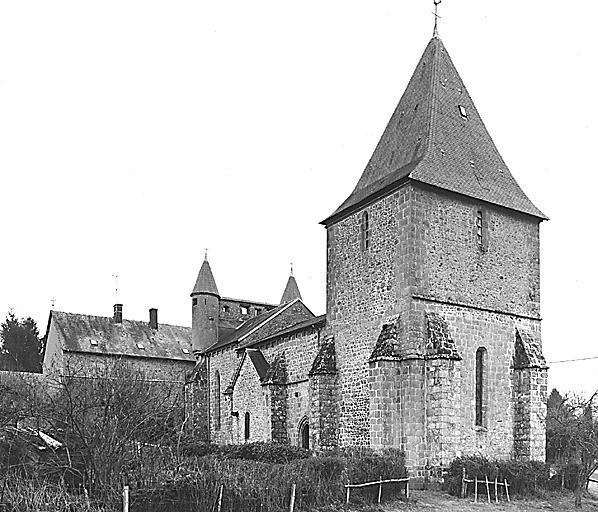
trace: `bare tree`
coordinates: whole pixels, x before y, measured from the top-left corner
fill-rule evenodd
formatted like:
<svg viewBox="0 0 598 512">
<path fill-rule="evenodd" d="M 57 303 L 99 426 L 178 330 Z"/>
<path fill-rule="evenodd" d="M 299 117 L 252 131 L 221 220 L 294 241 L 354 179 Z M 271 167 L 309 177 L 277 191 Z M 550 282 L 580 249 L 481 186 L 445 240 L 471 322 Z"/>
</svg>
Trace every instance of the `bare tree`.
<svg viewBox="0 0 598 512">
<path fill-rule="evenodd" d="M 136 471 L 140 470 L 140 455 L 144 447 L 162 447 L 174 444 L 183 419 L 182 384 L 175 380 L 151 380 L 140 370 L 122 360 L 114 360 L 92 370 L 70 367 L 48 402 L 45 414 L 53 432 L 58 432 L 69 453 L 69 462 L 73 471 L 81 476 L 82 484 L 99 494 L 112 493 L 121 486 L 123 480 L 133 478 Z"/>
<path fill-rule="evenodd" d="M 589 478 L 598 468 L 598 390 L 588 399 L 578 396 L 571 396 L 562 399 L 560 405 L 549 408 L 547 420 L 547 442 L 549 451 L 555 460 L 564 463 L 574 464 L 577 468 L 575 487 L 575 508 L 581 508 L 583 491 L 587 488 Z"/>
</svg>

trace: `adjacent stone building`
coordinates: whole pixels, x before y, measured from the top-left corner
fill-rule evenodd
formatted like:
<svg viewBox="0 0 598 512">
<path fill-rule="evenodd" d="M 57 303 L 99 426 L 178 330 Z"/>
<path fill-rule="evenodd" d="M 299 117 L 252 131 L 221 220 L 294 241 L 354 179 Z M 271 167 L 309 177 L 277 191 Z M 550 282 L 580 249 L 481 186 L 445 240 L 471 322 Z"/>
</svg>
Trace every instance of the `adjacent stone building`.
<svg viewBox="0 0 598 512">
<path fill-rule="evenodd" d="M 158 323 L 158 309 L 150 309 L 148 322 L 123 319 L 123 304 L 115 304 L 113 317 L 104 317 L 55 311 L 51 311 L 46 332 L 46 346 L 43 363 L 43 372 L 47 377 L 78 376 L 86 378 L 94 376 L 105 376 L 108 365 L 117 360 L 130 365 L 144 378 L 151 381 L 184 382 L 186 373 L 191 372 L 196 362 L 192 350 L 192 330 L 188 327 L 175 326 Z"/>
<path fill-rule="evenodd" d="M 203 264 L 192 294 L 193 350 L 199 361 L 187 385 L 188 400 L 193 406 L 192 428 L 196 434 L 214 443 L 272 440 L 323 450 L 338 446 L 362 446 L 403 449 L 412 472 L 423 477 L 431 468 L 446 466 L 454 457 L 468 454 L 543 460 L 547 368 L 541 351 L 540 312 L 539 225 L 546 218 L 521 190 L 496 148 L 441 40 L 435 36 L 428 44 L 403 95 L 357 185 L 346 201 L 322 222 L 327 231 L 327 315 L 317 317 L 304 305 L 292 274 L 278 307 L 221 298 L 207 259 Z"/>
</svg>

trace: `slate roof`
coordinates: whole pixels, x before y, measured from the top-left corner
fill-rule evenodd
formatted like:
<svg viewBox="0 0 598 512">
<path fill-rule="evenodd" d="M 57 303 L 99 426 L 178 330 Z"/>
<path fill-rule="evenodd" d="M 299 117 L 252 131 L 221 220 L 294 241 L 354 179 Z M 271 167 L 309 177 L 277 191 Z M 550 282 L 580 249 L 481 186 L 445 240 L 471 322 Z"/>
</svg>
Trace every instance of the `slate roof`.
<svg viewBox="0 0 598 512">
<path fill-rule="evenodd" d="M 209 294 L 213 295 L 220 296 L 216 284 L 212 271 L 206 256 L 202 265 L 199 272 L 194 288 L 191 295 L 200 294 Z"/>
<path fill-rule="evenodd" d="M 329 336 L 322 343 L 310 370 L 309 375 L 329 375 L 337 373 L 336 358 L 334 338 L 333 336 Z"/>
<path fill-rule="evenodd" d="M 246 352 L 254 366 L 259 376 L 261 382 L 263 382 L 269 370 L 270 366 L 265 359 L 261 351 L 257 349 L 246 348 Z"/>
<path fill-rule="evenodd" d="M 300 300 L 301 299 L 296 299 L 289 303 L 282 304 L 269 311 L 264 312 L 257 316 L 250 318 L 227 336 L 220 337 L 218 341 L 207 349 L 207 352 L 211 352 L 232 344 L 239 342 L 267 323 L 272 319 Z"/>
<path fill-rule="evenodd" d="M 542 353 L 541 342 L 538 336 L 537 340 L 533 334 L 520 326 L 516 328 L 516 337 L 514 361 L 514 368 L 528 368 L 532 367 L 547 368 L 546 362 Z"/>
<path fill-rule="evenodd" d="M 291 274 L 289 278 L 281 299 L 280 304 L 282 304 L 290 302 L 297 298 L 302 299 L 295 277 Z"/>
<path fill-rule="evenodd" d="M 326 320 L 326 314 L 302 321 L 280 330 L 269 336 L 262 338 L 254 343 L 251 345 L 254 346 L 291 333 L 305 329 L 312 326 L 321 325 L 325 324 Z"/>
<path fill-rule="evenodd" d="M 427 46 L 408 85 L 355 189 L 336 211 L 321 223 L 328 225 L 345 216 L 379 195 L 388 193 L 409 179 L 518 211 L 543 219 L 547 218 L 530 200 L 515 181 L 493 142 L 441 40 L 434 36 Z"/>
<path fill-rule="evenodd" d="M 54 323 L 58 338 L 59 346 L 66 352 L 145 358 L 156 358 L 172 360 L 195 362 L 192 350 L 192 328 L 161 324 L 157 330 L 151 329 L 147 321 L 123 320 L 122 324 L 116 324 L 112 318 L 55 311 L 51 311 L 50 323 Z M 183 349 L 187 350 L 188 354 L 184 354 Z M 142 345 L 144 349 L 139 348 L 138 344 Z"/>
<path fill-rule="evenodd" d="M 450 334 L 449 326 L 442 315 L 432 312 L 425 312 L 427 332 L 427 342 L 426 351 L 428 356 L 436 357 L 440 358 L 461 359 L 455 343 Z"/>
</svg>

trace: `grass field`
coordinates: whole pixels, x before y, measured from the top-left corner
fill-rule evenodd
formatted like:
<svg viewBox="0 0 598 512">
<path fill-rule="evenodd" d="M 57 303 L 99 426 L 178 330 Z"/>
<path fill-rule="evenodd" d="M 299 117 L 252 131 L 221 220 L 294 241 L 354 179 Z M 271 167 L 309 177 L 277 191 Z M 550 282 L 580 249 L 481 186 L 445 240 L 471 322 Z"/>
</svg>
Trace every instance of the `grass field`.
<svg viewBox="0 0 598 512">
<path fill-rule="evenodd" d="M 506 511 L 519 512 L 552 510 L 557 511 L 574 511 L 574 493 L 548 494 L 541 499 L 514 499 L 510 503 L 506 502 L 488 504 L 486 500 L 474 503 L 472 499 L 460 499 L 438 491 L 414 491 L 408 503 L 398 503 L 370 509 L 388 512 L 416 511 L 445 512 L 479 512 L 483 510 L 496 511 Z M 583 499 L 583 510 L 598 511 L 598 498 L 588 494 Z"/>
</svg>

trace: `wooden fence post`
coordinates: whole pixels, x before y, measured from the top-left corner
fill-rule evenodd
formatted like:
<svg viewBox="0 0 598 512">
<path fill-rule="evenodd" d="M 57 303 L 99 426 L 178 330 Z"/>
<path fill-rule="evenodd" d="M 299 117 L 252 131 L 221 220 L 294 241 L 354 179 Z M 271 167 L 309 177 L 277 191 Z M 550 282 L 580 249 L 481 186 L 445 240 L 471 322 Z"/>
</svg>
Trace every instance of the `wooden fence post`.
<svg viewBox="0 0 598 512">
<path fill-rule="evenodd" d="M 294 482 L 292 485 L 291 493 L 290 508 L 290 512 L 294 512 L 295 499 L 296 493 L 296 485 Z"/>
<path fill-rule="evenodd" d="M 382 503 L 381 502 L 382 488 L 382 476 L 380 476 L 379 490 L 378 493 L 378 504 Z"/>
<path fill-rule="evenodd" d="M 349 504 L 350 496 L 350 489 L 349 484 L 350 486 L 350 482 L 348 479 L 347 483 L 346 502 L 347 506 Z"/>
<path fill-rule="evenodd" d="M 466 497 L 467 489 L 466 474 L 466 470 L 464 466 L 462 469 L 462 479 L 461 494 L 461 498 L 465 498 Z"/>
<path fill-rule="evenodd" d="M 223 490 L 224 484 L 221 484 L 220 488 L 219 493 L 218 501 L 217 512 L 221 512 L 222 502 L 223 494 Z"/>
<path fill-rule="evenodd" d="M 498 497 L 498 486 L 497 477 L 495 477 L 495 486 L 494 484 L 495 490 L 495 503 L 497 503 L 499 502 Z"/>
<path fill-rule="evenodd" d="M 128 485 L 124 485 L 123 490 L 123 512 L 129 512 L 129 498 L 130 490 Z"/>
<path fill-rule="evenodd" d="M 487 494 L 488 503 L 490 504 L 491 502 L 490 496 L 489 483 L 487 475 L 485 477 L 486 480 Z"/>
<path fill-rule="evenodd" d="M 506 479 L 505 478 L 504 483 L 507 497 L 507 501 L 510 502 L 510 498 L 508 489 L 508 485 L 509 485 Z"/>
</svg>

